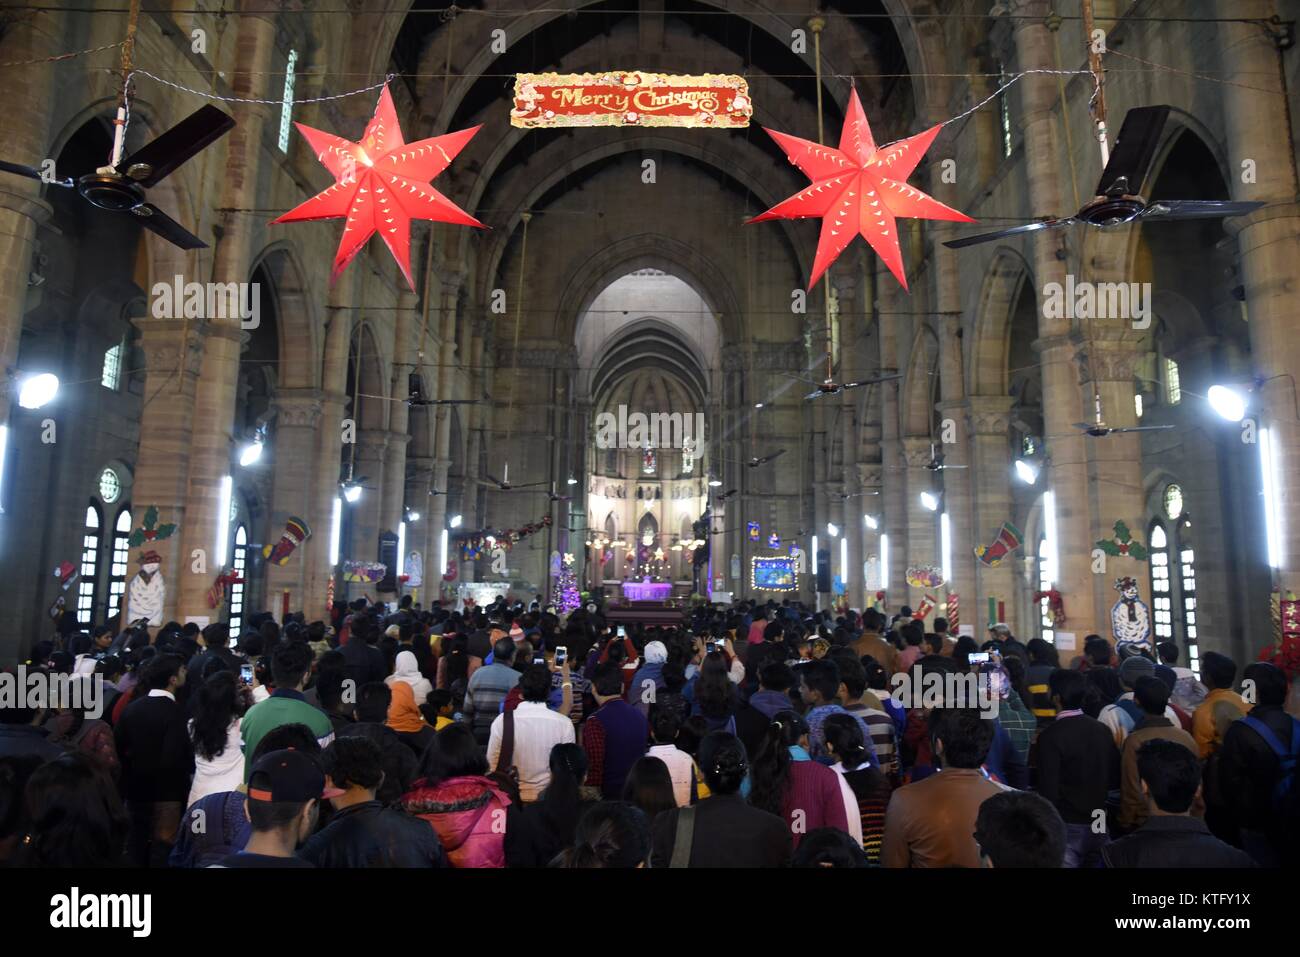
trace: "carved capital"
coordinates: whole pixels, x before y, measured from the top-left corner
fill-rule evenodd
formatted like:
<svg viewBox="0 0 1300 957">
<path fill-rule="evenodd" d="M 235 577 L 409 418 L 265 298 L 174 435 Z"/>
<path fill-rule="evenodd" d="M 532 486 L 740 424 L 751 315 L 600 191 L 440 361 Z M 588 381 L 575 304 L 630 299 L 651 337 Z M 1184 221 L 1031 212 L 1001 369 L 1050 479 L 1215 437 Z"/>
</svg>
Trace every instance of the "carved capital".
<svg viewBox="0 0 1300 957">
<path fill-rule="evenodd" d="M 929 436 L 907 436 L 900 441 L 903 460 L 908 468 L 924 468 L 932 462 L 935 454 L 932 441 Z"/>
<path fill-rule="evenodd" d="M 318 428 L 324 408 L 324 395 L 317 390 L 300 390 L 278 389 L 271 404 L 276 413 L 278 427 L 306 428 L 314 431 Z"/>
<path fill-rule="evenodd" d="M 966 401 L 966 415 L 968 426 L 974 435 L 1006 435 L 1010 425 L 1011 415 L 1014 399 L 1009 396 L 969 396 Z"/>
<path fill-rule="evenodd" d="M 883 484 L 883 464 L 861 462 L 856 464 L 859 487 L 865 489 L 879 489 Z"/>
</svg>

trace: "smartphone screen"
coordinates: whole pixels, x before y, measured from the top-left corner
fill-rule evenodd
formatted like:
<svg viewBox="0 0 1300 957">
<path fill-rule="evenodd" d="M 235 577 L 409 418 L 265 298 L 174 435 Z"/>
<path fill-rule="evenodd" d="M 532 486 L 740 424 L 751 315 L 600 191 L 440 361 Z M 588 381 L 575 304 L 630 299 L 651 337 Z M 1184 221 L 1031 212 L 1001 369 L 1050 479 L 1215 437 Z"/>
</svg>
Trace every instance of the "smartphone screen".
<svg viewBox="0 0 1300 957">
<path fill-rule="evenodd" d="M 555 665 L 558 667 L 563 665 L 567 659 L 567 646 L 558 646 L 555 651 L 554 660 Z"/>
<path fill-rule="evenodd" d="M 536 655 L 533 659 L 533 664 L 545 664 L 545 657 L 541 655 Z"/>
<path fill-rule="evenodd" d="M 622 638 L 626 637 L 625 632 L 625 628 L 622 624 L 617 627 L 616 633 L 617 637 Z"/>
<path fill-rule="evenodd" d="M 969 654 L 968 658 L 969 664 L 983 664 L 990 661 L 990 656 L 988 652 L 975 652 Z"/>
<path fill-rule="evenodd" d="M 253 668 L 251 664 L 246 663 L 241 665 L 240 672 L 240 679 L 246 684 L 251 684 L 253 679 Z"/>
</svg>

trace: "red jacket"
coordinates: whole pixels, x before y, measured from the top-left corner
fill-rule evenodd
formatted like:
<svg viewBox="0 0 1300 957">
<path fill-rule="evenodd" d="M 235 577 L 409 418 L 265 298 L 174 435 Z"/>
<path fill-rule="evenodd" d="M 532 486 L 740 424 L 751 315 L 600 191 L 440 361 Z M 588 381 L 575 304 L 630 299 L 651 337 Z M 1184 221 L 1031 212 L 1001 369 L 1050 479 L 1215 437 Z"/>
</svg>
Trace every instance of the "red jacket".
<svg viewBox="0 0 1300 957">
<path fill-rule="evenodd" d="M 486 777 L 466 776 L 449 779 L 433 787 L 425 786 L 423 779 L 417 781 L 410 792 L 403 796 L 401 803 L 407 812 L 426 821 L 433 827 L 453 867 L 468 868 L 505 868 L 506 810 L 511 803 L 510 798 Z"/>
</svg>

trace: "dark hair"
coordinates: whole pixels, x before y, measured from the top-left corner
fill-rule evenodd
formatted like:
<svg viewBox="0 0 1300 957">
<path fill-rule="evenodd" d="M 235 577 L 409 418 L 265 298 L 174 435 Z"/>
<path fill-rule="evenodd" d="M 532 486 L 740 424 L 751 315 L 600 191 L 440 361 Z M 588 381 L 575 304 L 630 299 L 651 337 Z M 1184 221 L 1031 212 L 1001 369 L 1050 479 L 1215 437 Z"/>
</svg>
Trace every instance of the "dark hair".
<svg viewBox="0 0 1300 957">
<path fill-rule="evenodd" d="M 1287 678 L 1282 670 L 1270 662 L 1256 662 L 1248 665 L 1243 674 L 1243 682 L 1251 682 L 1255 690 L 1256 704 L 1268 707 L 1279 707 L 1284 704 L 1287 693 Z"/>
<path fill-rule="evenodd" d="M 759 680 L 762 688 L 774 691 L 787 691 L 795 684 L 794 670 L 782 660 L 778 659 L 769 660 L 759 671 Z"/>
<path fill-rule="evenodd" d="M 661 675 L 665 690 L 672 693 L 680 692 L 686 683 L 685 668 L 681 661 L 669 660 L 662 666 Z"/>
<path fill-rule="evenodd" d="M 555 863 L 566 868 L 635 868 L 646 863 L 651 849 L 650 823 L 641 809 L 627 802 L 607 801 L 591 806 L 578 823 L 574 837 L 574 846 L 563 854 Z"/>
<path fill-rule="evenodd" d="M 665 762 L 658 757 L 644 756 L 636 761 L 630 770 L 626 779 L 622 796 L 623 800 L 635 805 L 645 812 L 652 823 L 660 812 L 671 810 L 677 806 L 671 774 Z"/>
<path fill-rule="evenodd" d="M 613 697 L 621 695 L 623 688 L 623 670 L 619 664 L 610 660 L 596 666 L 592 677 L 591 686 L 595 693 L 603 697 Z"/>
<path fill-rule="evenodd" d="M 48 762 L 35 770 L 27 781 L 25 797 L 31 825 L 24 864 L 41 867 L 102 867 L 120 865 L 127 829 L 127 817 L 116 788 L 108 777 L 83 754 L 70 752 Z"/>
<path fill-rule="evenodd" d="M 251 757 L 252 764 L 265 755 L 280 750 L 296 750 L 309 755 L 320 755 L 321 747 L 314 731 L 303 723 L 291 723 L 278 726 L 267 732 L 259 741 Z"/>
<path fill-rule="evenodd" d="M 1220 653 L 1211 651 L 1206 653 L 1201 659 L 1201 671 L 1207 686 L 1211 689 L 1231 689 L 1236 676 L 1237 664 L 1229 657 Z"/>
<path fill-rule="evenodd" d="M 432 787 L 452 778 L 482 776 L 487 773 L 488 768 L 486 759 L 471 730 L 465 724 L 453 723 L 445 727 L 436 734 L 425 750 L 420 763 L 420 775 L 426 787 Z"/>
<path fill-rule="evenodd" d="M 832 713 L 823 722 L 823 730 L 826 746 L 831 749 L 847 771 L 855 769 L 867 761 L 869 754 L 861 725 L 855 716 L 845 713 Z"/>
<path fill-rule="evenodd" d="M 1179 658 L 1180 653 L 1180 649 L 1175 641 L 1170 640 L 1157 643 L 1157 649 L 1159 660 L 1163 663 L 1170 665 L 1176 664 Z"/>
<path fill-rule="evenodd" d="M 318 700 L 323 708 L 332 709 L 342 703 L 344 684 L 347 676 L 346 659 L 341 651 L 331 649 L 323 654 L 317 659 L 315 685 Z"/>
<path fill-rule="evenodd" d="M 697 758 L 700 745 L 709 732 L 708 722 L 701 715 L 695 714 L 688 717 L 684 720 L 679 730 L 675 743 L 678 748 Z"/>
<path fill-rule="evenodd" d="M 1031 663 L 1040 664 L 1046 664 L 1059 668 L 1059 655 L 1054 645 L 1039 637 L 1035 637 L 1029 640 L 1026 645 L 1026 650 Z"/>
<path fill-rule="evenodd" d="M 818 693 L 825 702 L 829 703 L 835 699 L 841 682 L 839 669 L 834 661 L 822 658 L 813 660 L 805 665 L 800 666 L 799 675 L 803 686 Z"/>
<path fill-rule="evenodd" d="M 513 639 L 507 636 L 495 640 L 497 641 L 493 645 L 492 652 L 494 663 L 498 664 L 509 665 L 513 662 L 516 654 L 517 648 Z"/>
<path fill-rule="evenodd" d="M 392 700 L 392 690 L 384 681 L 364 683 L 357 692 L 356 715 L 358 722 L 382 724 L 386 722 L 389 708 Z"/>
<path fill-rule="evenodd" d="M 882 664 L 871 655 L 864 655 L 860 659 L 866 678 L 868 687 L 874 691 L 888 690 L 889 677 Z"/>
<path fill-rule="evenodd" d="M 370 790 L 378 790 L 384 778 L 382 753 L 378 745 L 367 738 L 352 736 L 336 737 L 321 754 L 321 767 L 336 787 L 344 788 L 353 785 Z"/>
<path fill-rule="evenodd" d="M 163 653 L 155 655 L 143 668 L 140 678 L 140 685 L 143 691 L 161 690 L 165 689 L 172 678 L 176 676 L 184 666 L 184 661 L 179 655 Z"/>
<path fill-rule="evenodd" d="M 446 662 L 446 676 L 447 686 L 450 687 L 455 684 L 457 680 L 467 680 L 469 665 L 468 638 L 462 634 L 456 634 L 452 638 L 444 654 Z"/>
<path fill-rule="evenodd" d="M 24 800 L 25 787 L 32 774 L 43 762 L 34 755 L 0 757 L 0 840 L 24 833 L 27 829 L 28 816 Z"/>
<path fill-rule="evenodd" d="M 588 759 L 581 746 L 574 743 L 562 743 L 552 746 L 548 763 L 551 775 L 550 781 L 539 802 L 542 816 L 548 833 L 561 847 L 571 845 L 582 807 L 581 788 L 588 770 Z"/>
<path fill-rule="evenodd" d="M 523 701 L 536 703 L 547 701 L 552 685 L 552 677 L 549 668 L 543 664 L 529 664 L 523 670 L 519 679 L 518 684 Z"/>
<path fill-rule="evenodd" d="M 203 629 L 202 633 L 204 640 L 209 647 L 224 647 L 228 644 L 230 635 L 228 624 L 220 622 L 214 622 Z"/>
<path fill-rule="evenodd" d="M 850 653 L 849 655 L 836 657 L 834 662 L 838 670 L 840 681 L 844 686 L 849 699 L 855 700 L 861 698 L 867 689 L 867 677 L 866 672 L 858 657 Z"/>
<path fill-rule="evenodd" d="M 975 838 L 983 854 L 989 858 L 995 868 L 1029 867 L 1040 868 L 1059 868 L 1064 866 L 1066 847 L 1066 826 L 1053 804 L 1036 793 L 1024 791 L 1004 791 L 988 798 L 980 804 L 975 824 Z"/>
<path fill-rule="evenodd" d="M 192 707 L 193 718 L 190 730 L 190 736 L 196 755 L 210 761 L 222 754 L 226 748 L 230 725 L 234 719 L 237 706 L 237 689 L 235 675 L 223 668 L 204 680 L 193 696 Z"/>
<path fill-rule="evenodd" d="M 671 707 L 657 707 L 652 710 L 651 727 L 655 741 L 662 744 L 669 744 L 674 742 L 682 725 L 682 715 L 680 711 Z"/>
<path fill-rule="evenodd" d="M 1137 768 L 1139 777 L 1146 785 L 1157 808 L 1166 813 L 1183 814 L 1189 811 L 1202 780 L 1201 766 L 1197 755 L 1183 745 L 1169 739 L 1151 738 L 1140 745 L 1137 754 Z"/>
<path fill-rule="evenodd" d="M 978 768 L 986 758 L 993 742 L 995 721 L 983 719 L 979 710 L 972 708 L 941 708 L 931 711 L 929 718 L 929 730 L 932 739 L 942 743 L 942 763 L 944 767 L 968 769 Z"/>
<path fill-rule="evenodd" d="M 925 634 L 924 627 L 920 622 L 913 620 L 904 625 L 898 630 L 908 646 L 919 646 L 923 643 Z"/>
<path fill-rule="evenodd" d="M 301 642 L 280 643 L 274 647 L 271 657 L 271 672 L 276 688 L 295 689 L 308 672 L 312 663 L 313 655 L 309 647 Z"/>
<path fill-rule="evenodd" d="M 821 827 L 808 832 L 803 838 L 793 857 L 792 866 L 796 868 L 870 868 L 870 862 L 862 846 L 847 833 L 835 827 Z"/>
<path fill-rule="evenodd" d="M 929 648 L 931 654 L 941 654 L 945 643 L 943 634 L 938 633 L 925 633 L 925 643 Z"/>
<path fill-rule="evenodd" d="M 308 802 L 300 802 L 282 801 L 278 802 L 247 800 L 245 804 L 252 830 L 262 832 L 278 830 L 287 826 L 297 819 Z"/>
<path fill-rule="evenodd" d="M 1084 650 L 1084 655 L 1091 665 L 1098 666 L 1108 666 L 1114 651 L 1110 642 L 1100 636 L 1090 635 L 1085 639 Z"/>
<path fill-rule="evenodd" d="M 1123 686 L 1115 669 L 1106 666 L 1091 668 L 1084 674 L 1088 687 L 1083 710 L 1091 717 L 1096 718 L 1104 706 L 1115 702 L 1124 692 Z"/>
<path fill-rule="evenodd" d="M 745 745 L 735 735 L 720 731 L 714 731 L 704 736 L 698 747 L 697 762 L 710 792 L 716 795 L 728 795 L 739 792 L 749 767 Z"/>
<path fill-rule="evenodd" d="M 1148 675 L 1137 678 L 1134 688 L 1134 699 L 1145 714 L 1156 716 L 1163 715 L 1168 703 L 1170 695 L 1169 688 L 1165 682 L 1154 676 Z"/>
<path fill-rule="evenodd" d="M 719 652 L 712 652 L 704 657 L 694 689 L 694 698 L 695 704 L 701 714 L 715 720 L 730 717 L 735 711 L 737 700 L 734 684 L 731 680 L 724 656 Z"/>
<path fill-rule="evenodd" d="M 751 775 L 752 786 L 748 801 L 751 805 L 783 817 L 784 793 L 792 760 L 789 749 L 810 732 L 807 722 L 793 710 L 783 710 L 774 715 L 754 758 Z"/>
<path fill-rule="evenodd" d="M 1085 702 L 1088 686 L 1087 680 L 1082 673 L 1073 670 L 1057 669 L 1051 673 L 1048 681 L 1050 694 L 1060 698 L 1061 707 L 1065 710 L 1081 709 Z"/>
</svg>

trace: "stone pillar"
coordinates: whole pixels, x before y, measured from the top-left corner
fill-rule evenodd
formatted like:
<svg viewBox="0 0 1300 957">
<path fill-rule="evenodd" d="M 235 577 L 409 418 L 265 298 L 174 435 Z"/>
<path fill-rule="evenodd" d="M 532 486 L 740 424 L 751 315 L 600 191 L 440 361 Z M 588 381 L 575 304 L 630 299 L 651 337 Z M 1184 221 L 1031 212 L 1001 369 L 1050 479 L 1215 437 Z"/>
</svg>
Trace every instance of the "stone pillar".
<svg viewBox="0 0 1300 957">
<path fill-rule="evenodd" d="M 221 523 L 229 524 L 229 515 L 221 512 L 223 480 L 231 473 L 231 444 L 242 334 L 237 321 L 209 321 L 205 336 L 203 360 L 195 397 L 188 490 L 184 522 L 180 530 L 183 557 L 203 548 L 209 556 L 207 574 L 192 574 L 187 567 L 177 583 L 177 615 L 209 615 L 206 594 L 217 571 L 228 561 L 229 555 L 214 555 Z M 238 125 L 228 134 L 226 164 L 221 180 L 220 206 L 233 210 L 258 207 L 257 173 L 262 167 L 263 130 L 269 106 L 245 103 Z M 276 25 L 273 16 L 250 15 L 239 18 L 231 88 L 236 96 L 265 97 L 265 86 L 275 48 Z M 251 264 L 252 225 L 248 216 L 228 214 L 214 252 L 212 281 L 247 283 Z"/>
<path fill-rule="evenodd" d="M 890 380 L 881 384 L 880 444 L 884 482 L 879 500 L 881 511 L 881 531 L 889 536 L 888 568 L 882 565 L 882 581 L 886 594 L 886 611 L 892 615 L 906 600 L 907 588 L 904 576 L 908 550 L 907 534 L 908 492 L 900 433 L 900 380 Z M 901 295 L 896 282 L 877 258 L 875 288 L 879 290 L 880 376 L 890 375 L 899 371 L 896 308 Z"/>
<path fill-rule="evenodd" d="M 390 437 L 388 432 L 378 429 L 359 429 L 357 437 L 355 474 L 365 487 L 359 500 L 351 504 L 345 503 L 344 507 L 352 509 L 353 516 L 351 541 L 345 544 L 341 558 L 368 561 L 378 561 L 378 537 L 381 532 L 388 530 L 384 522 L 383 498 L 382 491 L 385 486 L 385 466 Z"/>
<path fill-rule="evenodd" d="M 927 510 L 920 502 L 920 494 L 926 490 L 939 497 L 942 490 L 935 473 L 928 468 L 933 456 L 931 438 L 926 436 L 908 436 L 902 439 L 902 455 L 906 468 L 905 519 L 907 531 L 907 551 L 896 559 L 895 563 L 900 571 L 900 585 L 907 585 L 902 574 L 910 564 L 938 564 L 939 554 L 938 529 L 940 512 Z M 930 595 L 937 600 L 941 597 L 938 589 L 906 587 L 907 603 L 916 610 L 923 595 Z"/>
<path fill-rule="evenodd" d="M 321 475 L 314 468 L 317 434 L 321 426 L 324 395 L 318 389 L 277 389 L 272 402 L 275 419 L 269 466 L 274 469 L 271 507 L 265 542 L 273 546 L 279 539 L 289 516 L 299 516 L 309 524 L 313 538 L 323 535 L 328 543 L 331 513 L 318 511 L 317 485 L 323 483 L 332 487 L 331 475 Z M 285 566 L 265 564 L 266 592 L 270 609 L 279 617 L 281 605 L 279 597 L 286 588 L 290 591 L 290 610 L 305 610 L 309 620 L 319 617 L 319 601 L 305 592 L 310 570 L 305 542 L 290 556 Z"/>
<path fill-rule="evenodd" d="M 41 182 L 4 173 L 0 178 L 0 372 L 7 372 L 15 367 L 24 315 L 37 225 L 47 219 L 52 209 L 41 197 Z M 5 70 L 5 82 L 8 95 L 1 126 L 6 156 L 38 166 L 51 152 L 50 108 L 47 98 L 57 65 L 37 63 Z M 0 62 L 23 62 L 40 59 L 66 51 L 64 13 L 44 10 L 12 19 L 0 41 Z M 8 423 L 12 389 L 0 389 L 0 422 Z M 4 542 L 15 541 L 15 535 L 4 534 Z"/>
<path fill-rule="evenodd" d="M 440 315 L 436 393 L 439 399 L 452 399 L 457 348 L 455 338 L 456 316 L 463 273 L 455 271 L 443 272 L 439 301 Z M 445 405 L 436 406 L 435 451 L 432 476 L 433 487 L 444 492 L 448 491 L 448 476 L 450 465 L 450 407 Z M 441 534 L 447 523 L 447 495 L 431 496 L 425 560 L 426 569 L 434 569 L 439 581 L 445 569 L 439 566 Z M 457 553 L 454 542 L 450 542 L 448 550 L 448 560 L 454 560 Z M 433 592 L 428 592 L 427 604 L 431 606 L 436 599 Z M 472 566 L 462 565 L 460 571 L 462 576 Z"/>
<path fill-rule="evenodd" d="M 1049 449 L 1050 463 L 1043 487 L 1054 490 L 1059 564 L 1055 585 L 1062 595 L 1070 621 L 1070 630 L 1082 635 L 1096 630 L 1091 552 L 1094 537 L 1091 516 L 1086 439 L 1072 424 L 1085 420 L 1069 320 L 1046 318 L 1040 304 L 1037 350 L 1041 358 L 1045 434 L 1051 436 Z M 1065 209 L 1070 205 L 1060 178 L 1058 123 L 1054 110 L 1057 99 L 1056 77 L 1037 73 L 1020 80 L 1021 120 L 1030 209 Z M 1046 0 L 1012 0 L 1011 11 L 1018 70 L 1054 70 L 1052 38 L 1043 21 L 1050 9 Z M 1034 278 L 1040 290 L 1051 282 L 1065 284 L 1066 266 L 1056 255 L 1062 240 L 1058 232 L 1046 230 L 1035 233 L 1032 241 Z"/>
<path fill-rule="evenodd" d="M 961 619 L 974 626 L 977 638 L 982 638 L 987 621 L 988 598 L 992 597 L 1006 603 L 1008 619 L 1016 619 L 1014 563 L 1009 559 L 996 566 L 988 566 L 974 556 L 974 545 L 989 545 L 1004 522 L 1012 518 L 1013 506 L 1011 490 L 1012 468 L 1008 432 L 1013 399 L 1009 396 L 970 396 L 966 401 L 966 429 L 970 437 L 973 504 L 970 523 L 970 548 L 957 559 L 971 564 L 975 572 L 975 582 L 969 596 L 961 595 L 964 609 Z M 1019 620 L 1007 620 L 1014 633 L 1020 634 Z"/>
<path fill-rule="evenodd" d="M 381 526 L 396 533 L 405 516 L 406 496 L 406 463 L 407 447 L 410 440 L 409 429 L 410 406 L 404 401 L 394 401 L 389 404 L 389 439 L 384 467 L 383 501 L 381 516 Z M 413 368 L 411 343 L 417 332 L 413 329 L 416 300 L 414 293 L 404 289 L 399 295 L 395 318 L 393 360 L 389 396 L 395 400 L 401 399 L 408 395 L 408 377 Z"/>
<path fill-rule="evenodd" d="M 1225 220 L 1225 228 L 1236 234 L 1249 320 L 1252 359 L 1257 375 L 1265 380 L 1247 413 L 1271 431 L 1279 502 L 1281 563 L 1278 575 L 1281 591 L 1300 590 L 1300 494 L 1300 421 L 1297 417 L 1297 372 L 1300 367 L 1300 339 L 1297 335 L 1296 263 L 1300 261 L 1300 211 L 1294 143 L 1285 133 L 1292 129 L 1282 83 L 1280 55 L 1264 22 L 1279 11 L 1273 3 L 1262 0 L 1218 1 L 1218 15 L 1230 19 L 1216 34 L 1216 48 L 1223 66 L 1224 141 L 1228 147 L 1231 191 L 1235 200 L 1264 201 L 1270 204 L 1247 216 Z M 1241 182 L 1246 161 L 1258 173 L 1250 184 Z M 1262 555 L 1265 547 L 1261 531 L 1257 548 Z"/>
</svg>

